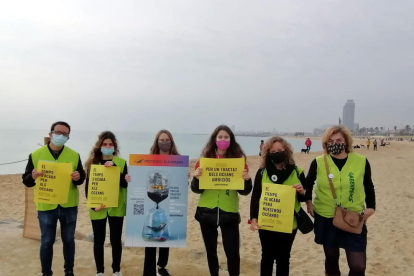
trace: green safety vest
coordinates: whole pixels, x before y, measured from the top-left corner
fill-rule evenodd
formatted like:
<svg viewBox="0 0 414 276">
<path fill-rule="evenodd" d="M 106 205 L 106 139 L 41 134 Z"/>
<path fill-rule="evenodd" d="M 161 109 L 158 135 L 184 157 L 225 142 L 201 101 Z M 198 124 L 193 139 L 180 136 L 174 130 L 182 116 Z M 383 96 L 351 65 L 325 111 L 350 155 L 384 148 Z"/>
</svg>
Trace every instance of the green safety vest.
<svg viewBox="0 0 414 276">
<path fill-rule="evenodd" d="M 239 209 L 239 199 L 238 195 L 237 190 L 233 190 L 211 189 L 205 189 L 200 196 L 198 204 L 199 207 L 205 207 L 211 209 L 213 209 L 217 207 L 226 212 L 238 213 Z"/>
<path fill-rule="evenodd" d="M 297 175 L 298 174 L 300 175 L 303 171 L 303 169 L 299 167 L 297 167 L 297 169 L 298 173 L 294 169 L 291 174 L 283 183 L 284 184 L 274 184 L 277 185 L 287 185 L 292 186 L 296 184 L 301 184 L 301 183 Z M 267 171 L 266 169 L 263 170 L 262 179 L 262 183 L 273 183 L 268 176 Z M 299 201 L 296 196 L 295 198 L 295 204 L 294 208 L 296 212 L 299 212 L 301 206 Z M 293 230 L 297 228 L 297 222 L 296 218 L 293 213 L 292 216 L 294 216 L 293 225 Z"/>
<path fill-rule="evenodd" d="M 340 171 L 333 161 L 330 155 L 328 155 L 329 170 L 333 177 L 333 183 L 337 196 L 338 203 L 343 207 L 355 212 L 363 212 L 365 201 L 365 192 L 363 183 L 365 171 L 366 159 L 364 156 L 356 153 L 349 153 L 347 161 L 341 171 Z M 323 155 L 316 158 L 317 164 L 317 174 L 314 205 L 314 210 L 320 215 L 327 218 L 331 218 L 334 217 L 335 207 L 335 202 L 330 188 L 325 166 L 324 158 Z"/>
<path fill-rule="evenodd" d="M 70 148 L 65 146 L 62 151 L 57 160 L 53 156 L 50 151 L 47 145 L 46 145 L 33 152 L 31 155 L 32 161 L 34 168 L 37 168 L 38 165 L 38 161 L 47 161 L 61 163 L 71 163 L 72 165 L 73 172 L 76 171 L 78 165 L 79 159 L 79 154 Z M 71 182 L 69 190 L 68 201 L 64 204 L 60 204 L 61 207 L 66 208 L 78 206 L 79 198 L 79 192 L 77 186 Z M 58 204 L 36 203 L 36 209 L 39 211 L 44 211 L 53 210 L 57 208 Z"/>
<path fill-rule="evenodd" d="M 119 194 L 118 203 L 118 207 L 108 208 L 106 208 L 102 210 L 97 212 L 91 209 L 89 211 L 89 216 L 91 220 L 97 220 L 106 218 L 108 215 L 112 217 L 124 217 L 126 214 L 127 189 L 120 187 Z M 114 156 L 112 160 L 113 163 L 120 168 L 121 173 L 123 172 L 126 164 L 126 160 L 116 156 Z"/>
</svg>

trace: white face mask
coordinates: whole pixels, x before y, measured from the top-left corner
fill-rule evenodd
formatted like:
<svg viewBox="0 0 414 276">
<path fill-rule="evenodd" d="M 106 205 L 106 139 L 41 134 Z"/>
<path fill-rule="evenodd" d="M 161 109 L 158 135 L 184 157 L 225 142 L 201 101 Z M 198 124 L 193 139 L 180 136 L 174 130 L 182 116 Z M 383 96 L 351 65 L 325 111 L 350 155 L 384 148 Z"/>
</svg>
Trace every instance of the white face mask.
<svg viewBox="0 0 414 276">
<path fill-rule="evenodd" d="M 64 145 L 68 140 L 69 138 L 65 136 L 56 134 L 53 134 L 52 137 L 51 141 L 54 145 L 59 147 Z"/>
</svg>

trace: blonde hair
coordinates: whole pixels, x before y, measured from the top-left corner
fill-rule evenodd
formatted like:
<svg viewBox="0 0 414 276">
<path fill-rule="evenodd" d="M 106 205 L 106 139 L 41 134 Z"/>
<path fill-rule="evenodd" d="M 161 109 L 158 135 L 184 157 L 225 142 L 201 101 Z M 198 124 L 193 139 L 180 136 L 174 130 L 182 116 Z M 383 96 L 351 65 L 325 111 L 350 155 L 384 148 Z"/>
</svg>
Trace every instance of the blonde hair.
<svg viewBox="0 0 414 276">
<path fill-rule="evenodd" d="M 291 144 L 281 137 L 277 136 L 268 139 L 264 144 L 263 148 L 261 152 L 261 161 L 260 168 L 264 168 L 266 167 L 266 163 L 269 157 L 268 156 L 270 152 L 270 150 L 274 143 L 278 142 L 282 144 L 283 147 L 286 154 L 286 158 L 283 164 L 284 168 L 287 164 L 294 165 L 295 163 L 293 157 L 293 152 L 294 152 L 292 147 Z"/>
<path fill-rule="evenodd" d="M 346 126 L 342 125 L 334 125 L 336 126 L 332 126 L 325 130 L 325 131 L 322 137 L 322 145 L 324 152 L 328 154 L 327 147 L 329 140 L 334 134 L 341 133 L 343 136 L 345 140 L 346 146 L 345 150 L 348 154 L 349 153 L 353 151 L 352 144 L 353 146 L 353 140 L 351 132 Z"/>
</svg>

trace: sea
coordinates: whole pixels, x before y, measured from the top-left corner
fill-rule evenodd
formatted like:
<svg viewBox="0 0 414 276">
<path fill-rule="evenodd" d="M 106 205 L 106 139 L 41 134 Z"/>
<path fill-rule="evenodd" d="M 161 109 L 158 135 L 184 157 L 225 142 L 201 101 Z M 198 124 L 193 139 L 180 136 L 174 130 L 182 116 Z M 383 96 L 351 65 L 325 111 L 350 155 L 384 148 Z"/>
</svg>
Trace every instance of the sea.
<svg viewBox="0 0 414 276">
<path fill-rule="evenodd" d="M 43 145 L 43 137 L 48 136 L 48 130 L 0 130 L 0 174 L 19 174 L 24 172 L 29 154 L 38 148 Z M 129 154 L 148 154 L 154 140 L 156 133 L 132 132 L 115 132 L 120 145 L 120 156 L 127 160 Z M 187 155 L 191 158 L 199 158 L 202 150 L 209 138 L 209 135 L 199 134 L 187 134 L 173 133 L 175 142 L 181 155 Z M 66 145 L 80 153 L 82 162 L 85 162 L 96 141 L 100 132 L 88 131 L 72 131 L 70 138 Z M 236 140 L 240 144 L 246 155 L 259 155 L 259 149 L 260 141 L 268 139 L 269 137 L 236 136 Z M 306 148 L 305 143 L 305 139 L 287 139 L 293 147 L 295 152 L 300 152 L 301 149 Z M 311 151 L 321 151 L 322 147 L 320 141 L 314 141 L 312 147 Z M 13 164 L 6 164 L 4 163 L 18 162 Z"/>
</svg>

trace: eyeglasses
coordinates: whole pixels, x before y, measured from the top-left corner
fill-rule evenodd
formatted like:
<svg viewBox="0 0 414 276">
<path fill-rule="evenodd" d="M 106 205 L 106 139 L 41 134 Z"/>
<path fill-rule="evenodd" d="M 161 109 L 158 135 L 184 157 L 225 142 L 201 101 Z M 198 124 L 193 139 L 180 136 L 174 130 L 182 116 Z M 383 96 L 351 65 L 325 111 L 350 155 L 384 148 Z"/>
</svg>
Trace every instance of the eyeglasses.
<svg viewBox="0 0 414 276">
<path fill-rule="evenodd" d="M 66 137 L 69 137 L 69 133 L 62 132 L 58 131 L 52 131 L 52 133 L 58 135 L 62 135 Z"/>
</svg>

